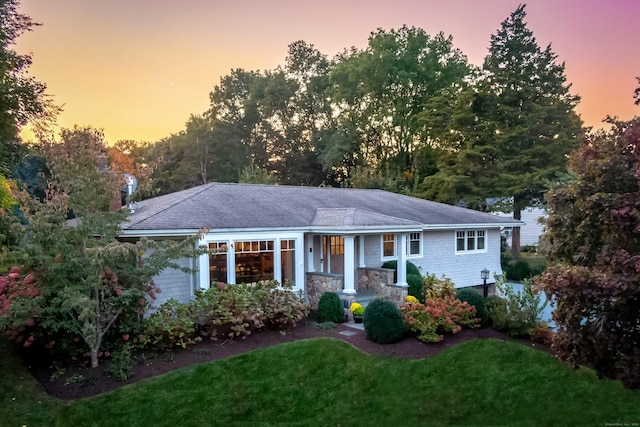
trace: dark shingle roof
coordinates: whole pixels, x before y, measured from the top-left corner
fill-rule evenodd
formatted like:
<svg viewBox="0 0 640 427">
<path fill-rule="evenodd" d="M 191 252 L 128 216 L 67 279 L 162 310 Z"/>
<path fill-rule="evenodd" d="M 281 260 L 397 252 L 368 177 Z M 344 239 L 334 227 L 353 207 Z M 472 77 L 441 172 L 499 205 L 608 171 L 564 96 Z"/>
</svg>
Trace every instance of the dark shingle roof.
<svg viewBox="0 0 640 427">
<path fill-rule="evenodd" d="M 210 183 L 204 185 L 142 201 L 139 208 L 131 215 L 122 230 L 174 230 L 203 229 L 310 228 L 315 226 L 328 227 L 421 226 L 425 228 L 434 227 L 476 225 L 495 226 L 520 224 L 515 221 L 476 211 L 379 190 L 347 189 L 320 187 L 300 187 L 221 183 Z"/>
</svg>

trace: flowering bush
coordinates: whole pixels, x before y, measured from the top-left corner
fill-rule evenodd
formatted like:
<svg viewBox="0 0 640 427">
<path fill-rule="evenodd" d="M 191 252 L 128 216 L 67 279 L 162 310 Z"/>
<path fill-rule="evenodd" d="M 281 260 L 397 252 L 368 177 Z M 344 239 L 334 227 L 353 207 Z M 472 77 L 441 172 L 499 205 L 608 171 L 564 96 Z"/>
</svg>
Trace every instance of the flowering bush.
<svg viewBox="0 0 640 427">
<path fill-rule="evenodd" d="M 145 321 L 146 329 L 138 338 L 139 345 L 169 349 L 176 346 L 185 347 L 201 340 L 203 336 L 215 340 L 224 339 L 245 338 L 255 330 L 267 327 L 282 329 L 294 326 L 308 314 L 308 308 L 299 292 L 294 292 L 290 284 L 281 285 L 276 281 L 266 281 L 250 284 L 230 285 L 222 283 L 215 283 L 208 290 L 196 293 L 196 300 L 189 304 L 182 304 L 172 299 L 164 304 Z"/>
<path fill-rule="evenodd" d="M 415 297 L 412 295 L 408 295 L 406 298 L 405 302 L 408 303 L 419 303 L 419 300 Z"/>
<path fill-rule="evenodd" d="M 365 307 L 363 307 L 360 303 L 354 302 L 350 305 L 350 310 L 354 317 L 355 316 L 363 316 L 365 311 Z"/>
<path fill-rule="evenodd" d="M 28 348 L 34 341 L 34 335 L 33 330 L 41 310 L 41 291 L 37 288 L 34 273 L 29 273 L 24 277 L 18 267 L 12 267 L 6 276 L 0 276 L 0 331 L 4 331 L 8 338 Z"/>
<path fill-rule="evenodd" d="M 453 298 L 437 298 L 432 300 L 427 300 L 425 304 L 415 303 L 406 303 L 401 308 L 404 320 L 409 330 L 417 334 L 417 338 L 425 342 L 438 342 L 444 339 L 443 333 L 456 333 L 460 331 L 462 327 L 473 328 L 479 327 L 481 320 L 475 317 L 476 313 L 475 307 L 471 306 L 467 303 Z"/>
<path fill-rule="evenodd" d="M 437 278 L 435 274 L 426 274 L 423 278 L 424 294 L 426 300 L 433 300 L 437 298 L 455 298 L 456 291 L 455 286 L 452 280 L 443 275 L 441 278 Z"/>
<path fill-rule="evenodd" d="M 361 304 L 357 302 L 353 302 L 350 306 L 350 310 L 352 313 L 354 312 L 358 309 L 362 308 L 362 306 Z"/>
</svg>

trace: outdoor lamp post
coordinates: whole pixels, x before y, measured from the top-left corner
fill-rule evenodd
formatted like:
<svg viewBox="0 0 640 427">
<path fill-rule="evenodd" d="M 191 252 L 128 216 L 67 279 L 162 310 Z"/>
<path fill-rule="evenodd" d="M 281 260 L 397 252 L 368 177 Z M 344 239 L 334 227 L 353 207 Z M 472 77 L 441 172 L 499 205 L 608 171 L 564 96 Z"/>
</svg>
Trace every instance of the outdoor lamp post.
<svg viewBox="0 0 640 427">
<path fill-rule="evenodd" d="M 484 298 L 487 298 L 488 296 L 488 292 L 487 279 L 489 278 L 489 274 L 490 272 L 485 267 L 481 272 L 481 278 L 483 281 L 483 294 Z"/>
</svg>

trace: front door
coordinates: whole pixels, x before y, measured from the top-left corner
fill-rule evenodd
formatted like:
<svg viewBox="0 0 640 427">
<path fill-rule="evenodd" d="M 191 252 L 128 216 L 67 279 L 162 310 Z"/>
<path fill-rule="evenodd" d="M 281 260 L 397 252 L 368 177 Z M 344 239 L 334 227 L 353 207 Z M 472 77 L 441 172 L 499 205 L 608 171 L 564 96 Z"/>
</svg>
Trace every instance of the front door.
<svg viewBox="0 0 640 427">
<path fill-rule="evenodd" d="M 322 271 L 327 273 L 344 274 L 344 236 L 332 235 L 330 236 L 322 236 L 323 256 L 322 257 Z"/>
</svg>

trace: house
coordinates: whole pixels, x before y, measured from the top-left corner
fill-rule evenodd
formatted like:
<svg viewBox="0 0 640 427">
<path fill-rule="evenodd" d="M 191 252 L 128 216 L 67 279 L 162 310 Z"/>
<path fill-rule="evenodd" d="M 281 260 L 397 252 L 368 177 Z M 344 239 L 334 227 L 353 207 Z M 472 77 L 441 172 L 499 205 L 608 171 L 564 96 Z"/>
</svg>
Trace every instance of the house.
<svg viewBox="0 0 640 427">
<path fill-rule="evenodd" d="M 521 211 L 521 219 L 524 224 L 520 228 L 520 242 L 521 246 L 529 245 L 534 246 L 538 246 L 540 239 L 544 232 L 543 225 L 540 221 L 548 216 L 545 209 L 537 207 L 529 207 Z M 512 245 L 512 227 L 506 227 L 503 231 L 506 239 L 506 243 L 510 248 Z M 496 212 L 495 215 L 505 218 L 512 218 L 513 213 L 508 213 Z"/>
<path fill-rule="evenodd" d="M 160 304 L 170 297 L 186 303 L 198 289 L 207 289 L 215 282 L 248 283 L 268 279 L 293 282 L 295 288 L 303 291 L 311 306 L 315 307 L 322 292 L 333 291 L 351 297 L 366 294 L 383 295 L 401 303 L 407 295 L 406 260 L 410 260 L 425 274 L 447 275 L 459 287 L 480 285 L 480 270 L 489 269 L 492 284 L 494 273 L 501 274 L 500 257 L 500 228 L 522 224 L 516 221 L 476 211 L 378 190 L 210 183 L 163 196 L 141 201 L 122 228 L 122 238 L 176 238 L 195 235 L 201 228 L 209 231 L 200 238 L 200 244 L 209 248 L 209 253 L 194 260 L 180 260 L 184 265 L 197 268 L 197 272 L 190 275 L 177 270 L 166 271 L 154 281 L 162 290 Z M 387 260 L 398 260 L 397 271 L 381 269 L 381 265 Z"/>
</svg>

